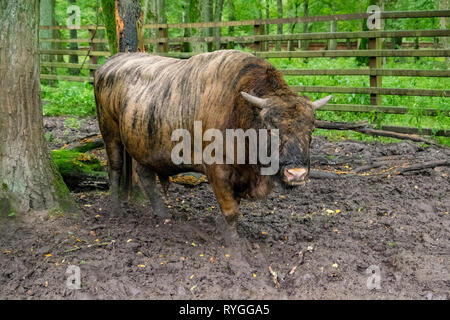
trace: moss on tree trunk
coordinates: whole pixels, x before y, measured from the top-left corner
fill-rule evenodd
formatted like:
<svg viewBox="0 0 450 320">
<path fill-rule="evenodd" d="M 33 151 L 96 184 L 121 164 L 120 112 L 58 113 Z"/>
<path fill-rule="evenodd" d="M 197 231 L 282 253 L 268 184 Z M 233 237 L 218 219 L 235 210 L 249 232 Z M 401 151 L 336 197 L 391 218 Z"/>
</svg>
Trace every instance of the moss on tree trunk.
<svg viewBox="0 0 450 320">
<path fill-rule="evenodd" d="M 102 11 L 104 23 L 105 24 L 109 47 L 112 55 L 116 54 L 118 52 L 117 41 L 116 29 L 115 14 L 115 0 L 102 0 Z"/>
</svg>

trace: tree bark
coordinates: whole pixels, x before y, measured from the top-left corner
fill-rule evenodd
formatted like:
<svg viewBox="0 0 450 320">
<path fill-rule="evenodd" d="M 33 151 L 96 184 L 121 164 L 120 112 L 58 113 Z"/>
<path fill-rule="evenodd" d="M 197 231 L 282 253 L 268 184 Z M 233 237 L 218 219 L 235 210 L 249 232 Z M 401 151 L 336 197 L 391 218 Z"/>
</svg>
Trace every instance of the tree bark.
<svg viewBox="0 0 450 320">
<path fill-rule="evenodd" d="M 440 20 L 440 29 L 442 30 L 446 30 L 450 28 L 450 18 L 446 17 L 441 17 Z M 441 10 L 448 10 L 450 7 L 450 0 L 438 0 L 438 9 Z M 443 49 L 448 49 L 450 46 L 450 41 L 449 37 L 442 37 Z M 450 66 L 450 57 L 446 57 L 446 63 L 448 69 Z"/>
<path fill-rule="evenodd" d="M 283 18 L 283 1 L 281 0 L 277 0 L 277 7 L 278 17 L 279 19 Z M 277 27 L 277 34 L 283 34 L 283 24 L 278 24 Z M 276 41 L 276 51 L 281 51 L 282 46 L 282 42 L 280 41 Z"/>
<path fill-rule="evenodd" d="M 214 22 L 220 22 L 222 19 L 223 4 L 224 0 L 216 0 L 214 8 Z M 220 27 L 216 27 L 215 29 L 214 27 L 214 37 L 216 38 L 213 44 L 213 50 L 218 50 L 220 49 L 220 45 L 221 43 L 219 39 L 217 39 L 221 37 L 221 29 Z"/>
<path fill-rule="evenodd" d="M 190 9 L 191 4 L 191 0 L 184 0 L 184 2 L 182 6 L 182 23 L 190 23 L 190 13 L 191 7 Z M 192 47 L 190 43 L 191 42 L 183 42 L 182 47 L 182 51 L 185 52 L 190 52 L 192 51 Z M 183 36 L 187 38 L 191 37 L 191 30 L 190 28 L 186 28 L 185 27 Z"/>
<path fill-rule="evenodd" d="M 137 52 L 139 47 L 138 34 L 138 22 L 141 18 L 141 0 L 116 0 L 115 14 L 116 20 L 116 31 L 118 47 L 118 52 Z M 160 0 L 161 3 L 165 0 Z"/>
<path fill-rule="evenodd" d="M 204 22 L 211 22 L 213 18 L 212 12 L 213 0 L 200 0 L 199 3 L 200 3 L 201 11 L 201 21 Z M 204 37 L 211 37 L 212 35 L 212 28 L 201 28 L 200 34 Z M 213 43 L 210 42 L 206 43 L 202 43 L 201 46 L 201 50 L 204 52 L 208 51 L 212 51 L 212 44 Z"/>
<path fill-rule="evenodd" d="M 106 35 L 108 38 L 109 52 L 113 55 L 117 53 L 117 36 L 116 31 L 115 8 L 115 0 L 102 0 L 102 8 L 103 20 L 105 24 L 106 30 Z"/>
<path fill-rule="evenodd" d="M 72 63 L 78 64 L 79 62 L 78 55 L 70 55 L 69 58 L 69 62 Z M 77 39 L 78 35 L 78 31 L 75 29 L 71 29 L 70 32 L 70 39 Z M 69 74 L 72 75 L 79 75 L 80 73 L 80 69 L 69 69 Z M 74 42 L 71 42 L 70 45 L 70 50 L 78 50 L 78 43 Z M 76 4 L 76 0 L 69 0 L 69 4 L 71 5 Z"/>
<path fill-rule="evenodd" d="M 270 19 L 270 0 L 265 0 L 265 7 L 266 15 L 266 19 Z M 268 51 L 269 49 L 269 43 L 268 41 L 264 41 L 263 44 L 263 51 Z M 270 25 L 265 25 L 265 29 L 264 32 L 267 36 L 270 32 Z"/>
<path fill-rule="evenodd" d="M 235 9 L 234 0 L 228 0 L 228 5 L 229 13 L 228 20 L 230 21 L 234 21 L 236 20 Z M 230 36 L 234 36 L 234 27 L 232 26 L 231 25 L 228 29 L 228 35 Z M 227 45 L 227 49 L 233 49 L 235 48 L 235 44 L 234 41 L 230 41 Z"/>
<path fill-rule="evenodd" d="M 299 0 L 295 0 L 293 4 L 293 17 L 297 17 L 298 15 L 298 9 L 300 5 L 300 4 Z M 293 40 L 289 40 L 288 43 L 288 51 L 294 51 L 294 42 Z M 291 34 L 295 33 L 295 29 L 296 23 L 292 23 L 290 26 L 290 32 Z"/>
<path fill-rule="evenodd" d="M 156 0 L 144 0 L 144 24 L 148 24 L 157 23 L 157 5 Z M 156 38 L 156 34 L 155 29 L 147 29 L 148 31 L 148 37 L 152 38 Z M 148 49 L 149 52 L 156 52 L 156 46 L 155 44 L 151 44 Z"/>
<path fill-rule="evenodd" d="M 0 4 L 0 152 L 0 214 L 8 214 L 12 212 L 25 212 L 56 209 L 67 211 L 77 210 L 68 190 L 50 157 L 46 142 L 44 138 L 42 108 L 40 99 L 39 26 L 39 1 L 21 0 L 2 0 Z"/>
<path fill-rule="evenodd" d="M 309 15 L 309 0 L 304 0 L 304 6 L 303 15 L 304 17 L 308 17 Z M 302 50 L 308 50 L 309 45 L 309 41 L 307 40 L 301 40 L 301 46 Z M 306 23 L 303 23 L 303 33 L 308 33 L 308 23 L 304 22 Z"/>
</svg>

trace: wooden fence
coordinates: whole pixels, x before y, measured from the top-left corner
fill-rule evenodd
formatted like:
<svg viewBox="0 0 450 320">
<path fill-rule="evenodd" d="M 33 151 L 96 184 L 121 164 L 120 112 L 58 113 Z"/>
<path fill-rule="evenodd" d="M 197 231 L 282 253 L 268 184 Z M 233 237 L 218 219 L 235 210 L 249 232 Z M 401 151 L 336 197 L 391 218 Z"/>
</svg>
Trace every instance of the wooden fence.
<svg viewBox="0 0 450 320">
<path fill-rule="evenodd" d="M 382 48 L 382 38 L 406 37 L 410 38 L 429 37 L 433 38 L 450 37 L 450 30 L 387 30 L 344 32 L 325 32 L 290 34 L 262 34 L 263 26 L 274 24 L 308 23 L 341 21 L 367 19 L 370 15 L 366 13 L 272 19 L 194 23 L 148 24 L 143 26 L 144 30 L 153 30 L 154 37 L 144 39 L 145 46 L 154 46 L 154 53 L 161 55 L 179 58 L 188 58 L 199 53 L 168 50 L 172 47 L 182 49 L 181 44 L 216 43 L 223 48 L 230 43 L 237 43 L 250 47 L 254 55 L 263 58 L 282 58 L 369 57 L 369 67 L 357 69 L 328 69 L 324 70 L 300 69 L 280 70 L 286 76 L 307 76 L 328 75 L 369 76 L 370 87 L 290 86 L 294 92 L 356 94 L 366 94 L 370 96 L 370 105 L 340 104 L 329 104 L 320 109 L 326 111 L 359 112 L 368 112 L 398 114 L 406 114 L 412 109 L 405 106 L 382 106 L 381 95 L 420 96 L 450 98 L 450 89 L 386 88 L 382 86 L 382 77 L 450 77 L 450 70 L 383 69 L 381 61 L 385 57 L 450 57 L 450 49 L 437 47 L 424 49 L 401 49 L 397 50 Z M 67 39 L 42 39 L 39 41 L 65 44 L 77 42 L 80 46 L 79 50 L 60 49 L 56 50 L 41 50 L 41 54 L 61 56 L 78 55 L 84 63 L 49 62 L 42 61 L 41 66 L 51 68 L 90 69 L 90 76 L 77 76 L 50 74 L 41 74 L 41 79 L 92 82 L 95 70 L 99 67 L 98 58 L 111 56 L 108 51 L 98 51 L 98 45 L 107 43 L 107 39 L 97 38 L 98 31 L 105 28 L 101 26 L 81 26 L 79 30 L 89 30 L 89 38 Z M 368 38 L 368 50 L 310 50 L 288 51 L 263 51 L 268 47 L 265 43 L 277 41 L 281 42 L 306 40 L 325 41 L 340 39 L 347 40 Z M 238 27 L 239 26 L 253 26 L 254 34 L 241 36 L 181 37 L 168 37 L 169 29 Z M 380 19 L 425 18 L 450 17 L 450 10 L 382 12 Z M 414 134 L 432 134 L 432 129 L 384 126 L 395 132 Z M 438 110 L 424 107 L 422 111 L 424 116 L 435 116 L 439 114 Z M 63 26 L 42 26 L 40 30 L 64 30 L 69 28 Z M 450 130 L 445 129 L 433 132 L 435 135 L 450 136 Z M 450 117 L 450 111 L 446 110 L 439 113 Z"/>
</svg>

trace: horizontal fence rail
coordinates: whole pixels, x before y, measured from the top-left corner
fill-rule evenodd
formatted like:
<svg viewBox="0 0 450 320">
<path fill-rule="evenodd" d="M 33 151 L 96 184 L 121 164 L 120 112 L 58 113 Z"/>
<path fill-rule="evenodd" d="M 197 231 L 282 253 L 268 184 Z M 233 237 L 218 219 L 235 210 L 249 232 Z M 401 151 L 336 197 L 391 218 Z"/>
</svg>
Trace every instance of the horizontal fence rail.
<svg viewBox="0 0 450 320">
<path fill-rule="evenodd" d="M 449 98 L 450 89 L 388 88 L 382 86 L 382 77 L 450 77 L 450 70 L 382 69 L 381 59 L 390 58 L 412 57 L 417 59 L 423 57 L 448 58 L 450 54 L 450 49 L 438 44 L 435 39 L 443 37 L 450 37 L 450 30 L 387 30 L 340 32 L 320 32 L 277 34 L 262 34 L 260 27 L 265 25 L 343 21 L 366 19 L 372 14 L 364 13 L 334 15 L 236 21 L 155 24 L 144 24 L 142 29 L 155 30 L 142 40 L 145 47 L 153 47 L 156 54 L 176 58 L 187 59 L 202 52 L 180 52 L 183 44 L 216 43 L 224 45 L 231 43 L 240 44 L 251 51 L 255 56 L 266 59 L 331 58 L 340 58 L 364 57 L 369 59 L 369 66 L 358 69 L 287 69 L 279 71 L 286 77 L 295 76 L 367 76 L 370 80 L 370 87 L 301 86 L 297 85 L 289 86 L 294 92 L 307 93 L 361 94 L 370 96 L 371 105 L 345 104 L 329 104 L 320 108 L 320 111 L 359 112 L 394 114 L 410 114 L 433 117 L 440 116 L 450 117 L 450 111 L 433 109 L 426 106 L 415 107 L 399 106 L 381 106 L 381 95 L 413 96 Z M 52 81 L 68 81 L 93 82 L 94 71 L 99 68 L 99 59 L 108 58 L 110 53 L 106 51 L 108 40 L 98 36 L 97 30 L 105 30 L 105 26 L 85 25 L 77 29 L 89 31 L 89 38 L 83 33 L 83 37 L 72 39 L 54 37 L 39 39 L 43 43 L 54 43 L 56 47 L 51 50 L 40 49 L 41 56 L 56 56 L 59 60 L 42 61 L 40 65 L 49 72 L 41 75 L 41 79 Z M 195 34 L 191 37 L 168 37 L 168 29 L 245 27 L 254 26 L 254 35 L 199 36 Z M 397 19 L 450 17 L 450 10 L 431 10 L 429 11 L 412 11 L 380 12 L 381 19 Z M 387 38 L 432 38 L 434 42 L 429 42 L 419 45 L 410 42 L 401 49 L 392 49 L 379 46 L 379 40 Z M 316 41 L 306 50 L 284 51 L 267 51 L 267 43 L 281 42 L 285 43 L 293 41 Z M 449 130 L 433 130 L 429 128 L 420 128 L 399 127 L 384 125 L 382 129 L 400 133 L 450 136 Z M 55 72 L 61 69 L 69 69 L 88 70 L 89 76 L 84 72 L 80 75 L 62 75 Z M 341 42 L 337 50 L 323 50 L 326 41 L 347 40 L 346 45 Z M 354 50 L 354 39 L 369 39 L 368 49 Z M 41 26 L 40 30 L 69 30 L 68 26 Z M 78 63 L 68 63 L 66 56 L 78 56 Z M 69 44 L 76 44 L 78 50 L 71 50 L 67 48 Z"/>
<path fill-rule="evenodd" d="M 61 55 L 70 55 L 87 56 L 85 55 L 94 56 L 98 56 L 109 57 L 111 53 L 104 51 L 96 51 L 80 50 L 40 50 L 40 54 Z"/>
<path fill-rule="evenodd" d="M 195 23 L 182 23 L 160 24 L 146 24 L 142 27 L 145 29 L 173 28 L 201 28 L 222 27 L 251 26 L 256 25 L 279 24 L 306 23 L 340 21 L 366 19 L 372 15 L 368 13 L 357 13 L 355 14 L 342 14 L 322 16 L 299 17 L 275 19 L 260 19 L 240 21 L 203 22 Z M 406 11 L 380 12 L 380 19 L 415 18 L 450 17 L 450 10 L 431 10 L 427 11 Z"/>
<path fill-rule="evenodd" d="M 178 42 L 188 42 L 192 43 L 203 42 L 211 42 L 219 40 L 222 42 L 226 42 L 249 43 L 259 41 L 279 41 L 302 40 L 318 40 L 341 39 L 375 38 L 411 37 L 437 37 L 450 36 L 450 30 L 407 30 L 403 31 L 374 31 L 352 32 L 327 32 L 315 33 L 293 34 L 267 35 L 237 36 L 226 36 L 216 37 L 212 36 L 208 37 L 188 37 L 166 38 L 161 38 L 145 39 L 144 43 L 148 44 L 153 43 Z"/>
<path fill-rule="evenodd" d="M 450 77 L 450 70 L 420 70 L 398 69 L 330 69 L 288 69 L 284 70 L 280 70 L 282 74 L 288 76 L 311 75 L 327 76 L 330 75 L 340 75 L 363 76 L 367 75 L 378 76 L 392 76 L 397 77 L 401 76 L 414 77 Z"/>
<path fill-rule="evenodd" d="M 413 109 L 405 107 L 397 106 L 374 106 L 366 105 L 344 104 L 328 104 L 318 109 L 321 111 L 331 111 L 354 112 L 366 112 L 370 113 L 373 112 L 377 113 L 396 114 L 403 114 L 414 113 L 414 112 L 428 116 L 436 116 L 440 113 L 435 109 Z M 450 111 L 441 111 L 441 113 L 446 116 L 450 116 Z"/>
<path fill-rule="evenodd" d="M 389 88 L 385 88 L 371 87 L 367 88 L 353 87 L 343 87 L 321 86 L 290 86 L 291 90 L 295 92 L 307 92 L 330 93 L 341 93 L 372 94 L 389 95 L 412 96 L 444 97 L 450 97 L 450 90 L 421 89 L 411 89 Z"/>
</svg>

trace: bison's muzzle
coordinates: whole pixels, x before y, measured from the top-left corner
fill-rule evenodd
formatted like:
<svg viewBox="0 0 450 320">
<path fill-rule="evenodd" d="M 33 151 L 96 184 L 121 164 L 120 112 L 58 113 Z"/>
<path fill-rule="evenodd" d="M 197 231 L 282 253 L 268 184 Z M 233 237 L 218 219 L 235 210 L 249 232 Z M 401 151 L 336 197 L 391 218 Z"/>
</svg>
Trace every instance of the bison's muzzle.
<svg viewBox="0 0 450 320">
<path fill-rule="evenodd" d="M 284 168 L 283 173 L 284 173 L 283 182 L 288 185 L 290 186 L 294 186 L 303 184 L 308 174 L 308 169 L 304 168 Z"/>
</svg>

